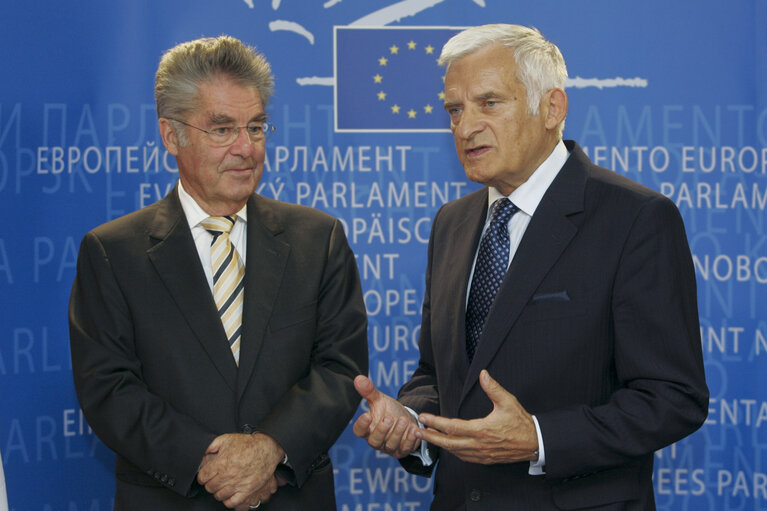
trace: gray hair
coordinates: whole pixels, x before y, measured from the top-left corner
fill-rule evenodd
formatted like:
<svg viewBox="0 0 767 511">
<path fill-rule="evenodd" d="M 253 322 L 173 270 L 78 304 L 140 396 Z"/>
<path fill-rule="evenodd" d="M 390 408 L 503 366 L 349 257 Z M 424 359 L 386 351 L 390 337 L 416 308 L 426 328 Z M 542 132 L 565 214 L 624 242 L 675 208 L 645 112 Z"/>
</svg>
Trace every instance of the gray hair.
<svg viewBox="0 0 767 511">
<path fill-rule="evenodd" d="M 265 108 L 273 92 L 274 82 L 270 66 L 264 56 L 255 49 L 230 36 L 223 35 L 216 38 L 203 38 L 179 44 L 165 52 L 161 58 L 155 78 L 155 98 L 158 117 L 181 119 L 199 107 L 199 86 L 222 76 L 232 79 L 238 85 L 255 88 L 258 92 Z M 182 146 L 187 143 L 184 127 L 178 123 L 173 123 L 179 136 L 179 141 Z"/>
<path fill-rule="evenodd" d="M 489 24 L 469 28 L 453 36 L 443 47 L 438 63 L 448 69 L 452 62 L 493 44 L 501 44 L 512 49 L 517 68 L 517 78 L 525 89 L 529 115 L 538 115 L 540 102 L 546 92 L 555 88 L 564 89 L 567 76 L 567 71 L 563 56 L 557 46 L 544 38 L 537 29 L 508 24 Z M 561 138 L 564 127 L 564 120 L 557 128 Z"/>
</svg>

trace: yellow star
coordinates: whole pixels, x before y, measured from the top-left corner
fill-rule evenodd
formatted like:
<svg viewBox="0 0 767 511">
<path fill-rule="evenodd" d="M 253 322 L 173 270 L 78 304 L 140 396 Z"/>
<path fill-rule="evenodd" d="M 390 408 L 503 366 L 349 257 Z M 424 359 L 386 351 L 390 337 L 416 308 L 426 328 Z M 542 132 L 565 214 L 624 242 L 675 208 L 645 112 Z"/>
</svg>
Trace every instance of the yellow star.
<svg viewBox="0 0 767 511">
<path fill-rule="evenodd" d="M 382 91 L 381 91 L 377 94 L 378 100 L 384 101 L 386 97 L 386 93 Z"/>
<path fill-rule="evenodd" d="M 439 99 L 444 101 L 445 97 L 445 94 L 442 90 L 438 95 Z"/>
<path fill-rule="evenodd" d="M 374 83 L 381 83 L 383 78 L 380 74 L 376 74 L 373 78 L 374 79 Z"/>
<path fill-rule="evenodd" d="M 388 61 L 385 57 L 382 57 L 378 59 L 378 61 L 380 66 L 386 66 Z"/>
<path fill-rule="evenodd" d="M 396 104 L 391 107 L 391 109 L 393 114 L 398 114 L 400 111 L 400 107 Z"/>
<path fill-rule="evenodd" d="M 417 112 L 416 111 L 411 109 L 411 110 L 408 111 L 408 117 L 413 119 L 417 117 L 416 116 Z"/>
<path fill-rule="evenodd" d="M 395 45 L 392 45 L 389 49 L 392 55 L 393 54 L 398 54 L 399 49 L 400 48 Z"/>
<path fill-rule="evenodd" d="M 433 54 L 434 50 L 434 47 L 430 45 L 429 45 L 425 47 L 425 50 L 427 54 Z"/>
<path fill-rule="evenodd" d="M 410 50 L 414 50 L 416 47 L 416 43 L 412 40 L 407 43 L 408 45 L 408 49 Z"/>
<path fill-rule="evenodd" d="M 430 114 L 433 112 L 433 108 L 431 105 L 427 104 L 424 108 L 425 113 Z"/>
</svg>

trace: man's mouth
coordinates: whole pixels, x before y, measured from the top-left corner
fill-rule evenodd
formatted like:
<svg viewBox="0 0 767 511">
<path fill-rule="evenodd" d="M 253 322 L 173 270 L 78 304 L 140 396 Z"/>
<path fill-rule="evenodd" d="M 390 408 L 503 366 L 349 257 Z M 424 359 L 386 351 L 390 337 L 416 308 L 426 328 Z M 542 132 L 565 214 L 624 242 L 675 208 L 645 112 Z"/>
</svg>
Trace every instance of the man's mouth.
<svg viewBox="0 0 767 511">
<path fill-rule="evenodd" d="M 482 155 L 490 149 L 490 146 L 480 145 L 481 146 L 476 146 L 465 150 L 465 154 L 470 157 L 474 157 Z"/>
<path fill-rule="evenodd" d="M 250 172 L 254 171 L 255 167 L 255 165 L 249 166 L 246 164 L 242 166 L 228 168 L 224 169 L 224 172 L 235 172 L 239 173 L 246 172 Z"/>
</svg>

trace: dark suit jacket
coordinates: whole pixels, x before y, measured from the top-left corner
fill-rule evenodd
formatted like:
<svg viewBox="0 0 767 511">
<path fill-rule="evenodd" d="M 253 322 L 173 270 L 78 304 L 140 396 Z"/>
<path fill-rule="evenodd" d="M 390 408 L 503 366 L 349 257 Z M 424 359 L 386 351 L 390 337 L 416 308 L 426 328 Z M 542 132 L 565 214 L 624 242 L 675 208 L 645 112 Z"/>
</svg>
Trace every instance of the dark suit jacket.
<svg viewBox="0 0 767 511">
<path fill-rule="evenodd" d="M 247 253 L 240 367 L 236 367 L 176 191 L 149 207 L 95 228 L 82 241 L 70 305 L 71 352 L 76 391 L 87 420 L 99 437 L 116 452 L 116 509 L 209 510 L 225 509 L 194 482 L 206 447 L 218 434 L 260 431 L 273 437 L 286 451 L 293 470 L 288 472 L 296 487 L 282 487 L 265 509 L 326 510 L 335 507 L 332 469 L 327 453 L 356 410 L 359 398 L 353 387 L 353 377 L 367 371 L 366 317 L 356 264 L 340 222 L 318 211 L 253 195 L 248 201 Z"/>
<path fill-rule="evenodd" d="M 681 216 L 670 200 L 609 170 L 593 165 L 574 142 L 566 141 L 571 154 L 534 213 L 487 318 L 474 360 L 470 365 L 465 352 L 465 304 L 468 277 L 487 211 L 487 188 L 443 206 L 435 217 L 430 240 L 418 370 L 400 392 L 400 401 L 416 410 L 465 419 L 485 417 L 493 407 L 477 381 L 484 367 L 538 419 L 545 448 L 546 476 L 528 476 L 529 463 L 488 465 L 470 464 L 432 447 L 437 462 L 433 510 L 582 509 L 655 509 L 651 480 L 654 451 L 691 433 L 701 425 L 707 415 L 708 395 L 702 363 L 694 272 Z M 424 468 L 414 456 L 402 462 L 412 472 L 428 474 L 432 467 Z"/>
</svg>

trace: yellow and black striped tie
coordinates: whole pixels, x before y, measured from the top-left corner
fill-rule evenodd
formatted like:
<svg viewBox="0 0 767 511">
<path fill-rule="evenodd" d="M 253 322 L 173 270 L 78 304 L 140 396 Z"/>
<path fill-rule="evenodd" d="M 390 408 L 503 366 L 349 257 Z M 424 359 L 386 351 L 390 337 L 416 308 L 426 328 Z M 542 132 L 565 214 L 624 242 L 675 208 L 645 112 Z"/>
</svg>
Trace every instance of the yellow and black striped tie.
<svg viewBox="0 0 767 511">
<path fill-rule="evenodd" d="M 213 238 L 211 245 L 211 262 L 213 274 L 214 297 L 236 364 L 239 360 L 244 290 L 244 265 L 230 239 L 229 235 L 237 218 L 235 215 L 224 217 L 210 217 L 201 222 L 202 227 L 212 234 Z"/>
</svg>

